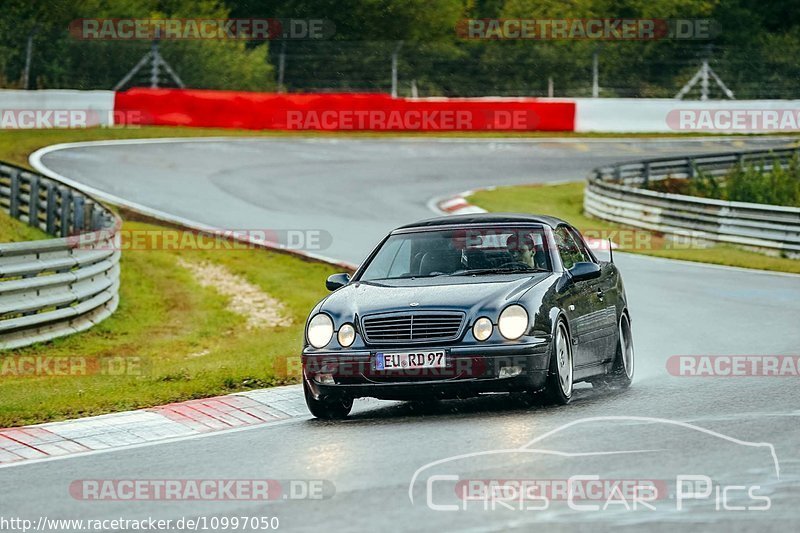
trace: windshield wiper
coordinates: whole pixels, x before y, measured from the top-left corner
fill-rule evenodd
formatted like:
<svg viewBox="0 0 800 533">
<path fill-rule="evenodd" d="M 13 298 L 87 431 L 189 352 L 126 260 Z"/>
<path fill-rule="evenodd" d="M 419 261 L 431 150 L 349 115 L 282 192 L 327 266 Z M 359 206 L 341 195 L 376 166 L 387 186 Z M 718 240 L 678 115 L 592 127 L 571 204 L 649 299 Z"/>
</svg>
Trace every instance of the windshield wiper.
<svg viewBox="0 0 800 533">
<path fill-rule="evenodd" d="M 452 272 L 451 276 L 473 275 L 496 274 L 530 273 L 537 272 L 546 272 L 543 269 L 530 267 L 527 268 L 523 267 L 508 267 L 504 268 L 497 267 L 493 268 L 469 269 Z"/>
</svg>

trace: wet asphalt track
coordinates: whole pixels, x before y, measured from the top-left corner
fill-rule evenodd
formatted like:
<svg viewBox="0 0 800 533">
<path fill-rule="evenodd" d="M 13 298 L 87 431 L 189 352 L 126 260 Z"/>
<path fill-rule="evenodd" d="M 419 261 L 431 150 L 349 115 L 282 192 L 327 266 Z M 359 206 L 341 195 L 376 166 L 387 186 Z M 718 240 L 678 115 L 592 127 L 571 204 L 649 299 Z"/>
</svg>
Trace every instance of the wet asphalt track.
<svg viewBox="0 0 800 533">
<path fill-rule="evenodd" d="M 303 418 L 270 427 L 0 470 L 4 491 L 2 515 L 101 518 L 131 518 L 212 515 L 278 516 L 283 530 L 482 530 L 531 529 L 540 524 L 552 530 L 672 529 L 689 527 L 718 531 L 787 530 L 800 518 L 796 503 L 800 494 L 800 389 L 797 378 L 679 378 L 666 373 L 666 358 L 678 354 L 798 354 L 800 347 L 800 277 L 740 271 L 617 254 L 630 299 L 637 353 L 637 375 L 631 390 L 621 393 L 582 389 L 567 407 L 530 407 L 503 396 L 450 402 L 426 409 L 403 403 L 359 401 L 352 417 L 344 422 L 322 422 Z M 294 140 L 263 139 L 88 147 L 50 153 L 42 160 L 49 168 L 83 183 L 145 205 L 211 225 L 230 228 L 313 228 L 331 231 L 334 243 L 324 254 L 348 261 L 360 261 L 377 239 L 394 226 L 431 215 L 426 204 L 431 198 L 479 186 L 582 178 L 595 165 L 622 160 L 763 146 L 763 141 L 712 142 L 582 141 Z M 573 475 L 596 474 L 605 479 L 661 480 L 669 489 L 662 499 L 630 511 L 615 505 L 600 511 L 574 510 L 563 501 L 551 501 L 545 510 L 539 501 L 496 506 L 487 510 L 474 503 L 459 511 L 434 511 L 425 504 L 431 474 L 456 475 L 461 479 L 566 479 Z M 333 482 L 337 492 L 331 499 L 271 502 L 78 502 L 68 495 L 70 481 L 88 478 L 235 478 L 324 479 Z M 772 499 L 769 511 L 717 511 L 715 493 L 678 510 L 673 491 L 677 474 L 706 474 L 719 486 L 760 486 L 755 493 Z M 452 482 L 438 481 L 432 485 L 432 503 L 454 503 Z M 409 497 L 409 484 L 417 471 L 430 462 L 454 456 L 502 449 L 506 452 L 462 457 L 420 471 Z M 725 501 L 729 505 L 762 505 L 733 491 Z M 615 416 L 662 418 L 666 421 L 598 418 Z M 586 421 L 548 435 L 549 431 L 582 419 Z M 778 465 L 767 447 L 746 443 L 772 443 Z"/>
</svg>

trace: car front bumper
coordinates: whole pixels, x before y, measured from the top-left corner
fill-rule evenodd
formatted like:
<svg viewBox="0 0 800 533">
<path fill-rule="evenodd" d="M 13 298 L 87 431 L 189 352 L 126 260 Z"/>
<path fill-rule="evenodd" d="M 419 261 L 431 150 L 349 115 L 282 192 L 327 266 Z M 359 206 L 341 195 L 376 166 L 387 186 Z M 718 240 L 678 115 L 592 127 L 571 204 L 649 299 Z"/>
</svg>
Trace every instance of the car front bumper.
<svg viewBox="0 0 800 533">
<path fill-rule="evenodd" d="M 544 387 L 549 364 L 550 338 L 534 337 L 525 341 L 501 345 L 490 345 L 430 347 L 398 347 L 352 351 L 333 351 L 307 350 L 303 355 L 303 376 L 307 389 L 314 398 L 363 397 L 396 400 L 405 400 L 435 398 L 463 398 L 491 392 L 507 392 L 540 389 Z M 437 369 L 376 370 L 375 365 L 375 353 L 399 353 L 408 351 L 421 352 L 445 351 L 446 367 Z"/>
</svg>

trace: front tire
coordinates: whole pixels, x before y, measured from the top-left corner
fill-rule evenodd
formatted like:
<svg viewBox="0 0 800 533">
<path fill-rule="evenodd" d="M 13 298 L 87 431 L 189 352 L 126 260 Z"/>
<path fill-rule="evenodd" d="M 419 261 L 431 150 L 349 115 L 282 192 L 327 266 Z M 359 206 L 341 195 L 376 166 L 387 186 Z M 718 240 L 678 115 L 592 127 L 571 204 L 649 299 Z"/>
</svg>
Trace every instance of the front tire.
<svg viewBox="0 0 800 533">
<path fill-rule="evenodd" d="M 347 417 L 352 409 L 353 399 L 345 397 L 337 399 L 315 399 L 311 393 L 305 380 L 303 380 L 303 385 L 305 400 L 308 408 L 312 415 L 317 418 L 326 420 L 343 419 Z"/>
<path fill-rule="evenodd" d="M 571 401 L 573 393 L 573 379 L 574 365 L 571 338 L 565 322 L 562 318 L 558 323 L 553 341 L 549 369 L 543 396 L 546 403 L 560 405 L 566 405 Z"/>
</svg>

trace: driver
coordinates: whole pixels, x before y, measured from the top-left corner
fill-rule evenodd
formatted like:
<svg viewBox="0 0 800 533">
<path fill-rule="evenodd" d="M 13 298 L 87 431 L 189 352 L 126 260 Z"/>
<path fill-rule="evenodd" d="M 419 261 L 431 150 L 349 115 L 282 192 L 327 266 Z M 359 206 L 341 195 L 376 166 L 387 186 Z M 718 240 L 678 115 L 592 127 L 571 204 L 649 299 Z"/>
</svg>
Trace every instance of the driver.
<svg viewBox="0 0 800 533">
<path fill-rule="evenodd" d="M 534 259 L 535 245 L 532 236 L 527 233 L 514 233 L 507 238 L 506 246 L 507 250 L 513 261 L 522 263 L 532 268 L 536 267 Z"/>
</svg>

